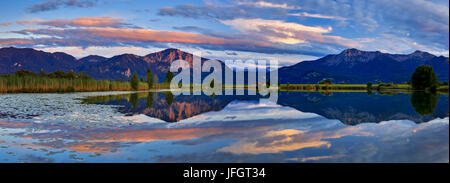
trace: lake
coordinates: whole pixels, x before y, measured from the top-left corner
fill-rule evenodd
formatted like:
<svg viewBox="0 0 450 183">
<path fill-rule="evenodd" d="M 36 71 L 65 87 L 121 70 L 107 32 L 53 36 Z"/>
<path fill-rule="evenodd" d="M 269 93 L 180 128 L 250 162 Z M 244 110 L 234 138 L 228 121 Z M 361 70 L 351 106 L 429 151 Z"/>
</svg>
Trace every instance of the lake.
<svg viewBox="0 0 450 183">
<path fill-rule="evenodd" d="M 0 162 L 207 162 L 445 162 L 449 163 L 449 94 L 405 93 L 390 93 L 342 92 L 330 93 L 308 92 L 280 92 L 277 103 L 259 102 L 260 96 L 226 96 L 222 95 L 208 96 L 175 96 L 166 91 L 146 92 L 106 92 L 51 94 L 0 94 Z"/>
</svg>

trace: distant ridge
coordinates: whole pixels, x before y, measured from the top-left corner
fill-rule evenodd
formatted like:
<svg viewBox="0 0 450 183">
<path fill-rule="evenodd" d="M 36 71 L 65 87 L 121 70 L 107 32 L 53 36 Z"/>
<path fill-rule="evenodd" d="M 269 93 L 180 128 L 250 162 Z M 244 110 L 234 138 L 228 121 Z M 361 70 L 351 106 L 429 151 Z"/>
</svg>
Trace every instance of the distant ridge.
<svg viewBox="0 0 450 183">
<path fill-rule="evenodd" d="M 419 50 L 409 54 L 394 54 L 384 53 L 377 51 L 363 51 L 353 48 L 345 50 L 338 54 L 332 54 L 313 61 L 304 61 L 291 66 L 283 67 L 279 68 L 279 77 L 281 83 L 315 83 L 326 78 L 331 80 L 336 83 L 365 83 L 369 81 L 374 82 L 378 81 L 387 82 L 407 82 L 415 68 L 422 64 L 431 65 L 434 69 L 440 81 L 448 81 L 449 73 L 449 57 L 437 56 Z M 9 47 L 5 48 L 0 48 L 0 74 L 10 74 L 22 69 L 37 72 L 42 69 L 46 72 L 53 72 L 59 70 L 68 71 L 72 70 L 78 72 L 82 71 L 94 78 L 101 79 L 123 79 L 127 80 L 134 71 L 141 77 L 145 77 L 147 69 L 151 69 L 158 77 L 160 81 L 162 81 L 172 62 L 179 59 L 183 59 L 192 64 L 193 56 L 191 53 L 184 52 L 178 49 L 170 48 L 143 56 L 131 54 L 123 54 L 108 58 L 96 55 L 92 55 L 78 59 L 68 54 L 60 52 L 51 53 L 35 50 L 31 48 L 20 48 Z M 202 57 L 202 61 L 209 60 Z"/>
<path fill-rule="evenodd" d="M 399 83 L 409 81 L 411 75 L 416 67 L 423 64 L 432 66 L 437 74 L 439 81 L 448 81 L 449 73 L 449 57 L 437 56 L 421 51 L 416 51 L 410 54 L 394 54 L 384 53 L 377 51 L 363 51 L 353 48 L 345 50 L 338 54 L 328 55 L 317 60 L 301 62 L 291 66 L 279 68 L 279 77 L 281 83 L 316 83 L 321 80 L 326 79 L 330 79 L 336 83 L 362 83 L 382 81 L 383 82 L 394 82 Z"/>
</svg>

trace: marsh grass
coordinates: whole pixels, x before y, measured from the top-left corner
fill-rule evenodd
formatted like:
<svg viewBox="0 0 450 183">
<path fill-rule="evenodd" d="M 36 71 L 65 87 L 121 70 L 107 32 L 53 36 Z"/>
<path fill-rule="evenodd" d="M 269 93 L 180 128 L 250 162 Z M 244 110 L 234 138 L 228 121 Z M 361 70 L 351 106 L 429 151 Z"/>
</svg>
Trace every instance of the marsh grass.
<svg viewBox="0 0 450 183">
<path fill-rule="evenodd" d="M 44 76 L 33 74 L 22 75 L 20 74 L 14 74 L 10 75 L 0 76 L 0 93 L 52 93 L 75 92 L 82 92 L 105 91 L 128 91 L 133 90 L 129 81 L 125 81 L 99 80 L 93 79 L 89 77 L 83 76 L 79 76 L 75 75 L 70 77 L 56 77 L 50 74 Z M 138 90 L 149 90 L 147 83 L 139 82 Z M 165 86 L 155 85 L 155 89 L 156 88 L 164 87 Z"/>
</svg>

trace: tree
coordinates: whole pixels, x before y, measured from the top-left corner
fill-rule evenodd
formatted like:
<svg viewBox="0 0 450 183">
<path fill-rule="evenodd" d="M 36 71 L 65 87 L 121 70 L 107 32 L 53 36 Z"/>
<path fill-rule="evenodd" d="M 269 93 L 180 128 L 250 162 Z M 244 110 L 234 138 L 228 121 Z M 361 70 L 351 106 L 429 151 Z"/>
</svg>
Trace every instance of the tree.
<svg viewBox="0 0 450 183">
<path fill-rule="evenodd" d="M 155 74 L 154 77 L 154 83 L 157 84 L 159 83 L 159 79 L 157 74 Z"/>
<path fill-rule="evenodd" d="M 332 84 L 331 80 L 329 79 L 325 79 L 323 80 L 318 82 L 318 84 Z"/>
<path fill-rule="evenodd" d="M 147 79 L 146 77 L 147 81 L 146 79 L 149 89 L 153 87 L 153 83 L 154 81 L 152 71 L 149 69 L 148 68 L 146 75 Z"/>
<path fill-rule="evenodd" d="M 35 76 L 35 73 L 31 72 L 32 71 L 23 70 L 19 70 L 15 72 L 15 75 L 19 77 L 28 76 Z"/>
<path fill-rule="evenodd" d="M 136 72 L 134 72 L 131 78 L 130 82 L 132 89 L 136 90 L 138 89 L 139 81 L 138 77 Z"/>
<path fill-rule="evenodd" d="M 428 65 L 419 65 L 421 66 L 417 67 L 411 77 L 411 84 L 413 89 L 416 90 L 428 90 L 435 91 L 437 88 L 438 84 L 437 77 L 432 67 Z"/>
<path fill-rule="evenodd" d="M 373 83 L 369 82 L 367 84 L 367 89 L 370 90 L 371 90 L 372 86 L 372 84 Z"/>
<path fill-rule="evenodd" d="M 170 83 L 173 77 L 174 77 L 173 73 L 169 70 L 166 74 L 166 76 L 163 82 L 164 83 Z"/>
</svg>

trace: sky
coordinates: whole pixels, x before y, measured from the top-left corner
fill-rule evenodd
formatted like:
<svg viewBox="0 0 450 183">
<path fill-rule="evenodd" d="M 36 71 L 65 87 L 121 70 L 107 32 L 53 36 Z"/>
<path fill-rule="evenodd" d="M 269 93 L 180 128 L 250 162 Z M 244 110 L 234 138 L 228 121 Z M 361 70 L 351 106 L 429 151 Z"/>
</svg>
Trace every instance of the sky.
<svg viewBox="0 0 450 183">
<path fill-rule="evenodd" d="M 202 52 L 202 57 L 225 60 L 229 59 L 278 60 L 281 66 L 294 64 L 306 60 L 312 60 L 330 54 L 336 54 L 348 48 L 356 48 L 362 50 L 401 54 L 408 54 L 417 50 L 426 51 L 436 55 L 449 56 L 449 2 L 445 0 L 273 0 L 196 0 L 192 1 L 160 0 L 1 0 L 0 5 L 0 47 L 28 47 L 51 52 L 65 52 L 79 58 L 90 55 L 99 55 L 107 57 L 127 53 L 143 55 L 169 48 L 177 48 L 187 52 Z"/>
</svg>

